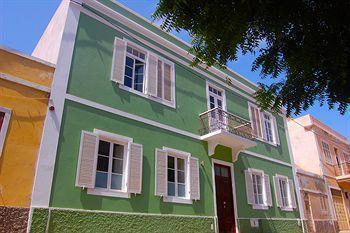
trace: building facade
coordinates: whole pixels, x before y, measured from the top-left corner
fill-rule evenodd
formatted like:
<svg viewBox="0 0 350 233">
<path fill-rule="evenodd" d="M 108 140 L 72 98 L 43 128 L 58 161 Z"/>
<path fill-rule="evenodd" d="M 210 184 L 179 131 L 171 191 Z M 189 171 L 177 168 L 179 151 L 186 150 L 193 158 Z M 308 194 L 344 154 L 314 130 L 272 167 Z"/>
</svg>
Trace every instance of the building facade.
<svg viewBox="0 0 350 233">
<path fill-rule="evenodd" d="M 295 173 L 289 149 L 285 115 L 261 111 L 256 105 L 253 96 L 258 87 L 233 71 L 204 66 L 190 67 L 193 56 L 188 52 L 189 45 L 170 35 L 135 13 L 114 1 L 64 1 L 37 46 L 35 55 L 43 59 L 58 60 L 50 99 L 55 110 L 47 115 L 40 152 L 31 210 L 30 232 L 37 232 L 121 232 L 298 232 L 302 230 L 298 205 L 299 196 L 295 194 Z M 47 51 L 52 47 L 60 49 L 56 53 L 44 54 L 39 51 Z"/>
<path fill-rule="evenodd" d="M 309 114 L 298 118 L 289 120 L 288 125 L 293 153 L 298 176 L 305 217 L 307 220 L 307 227 L 310 232 L 336 232 L 349 230 L 349 202 L 350 198 L 349 194 L 350 188 L 349 184 L 350 178 L 349 162 L 350 156 L 350 143 L 346 138 L 318 120 Z"/>
<path fill-rule="evenodd" d="M 0 232 L 25 232 L 26 230 L 35 171 L 35 167 L 49 98 L 50 88 L 54 71 L 53 65 L 4 47 L 0 47 L 0 198 Z"/>
</svg>

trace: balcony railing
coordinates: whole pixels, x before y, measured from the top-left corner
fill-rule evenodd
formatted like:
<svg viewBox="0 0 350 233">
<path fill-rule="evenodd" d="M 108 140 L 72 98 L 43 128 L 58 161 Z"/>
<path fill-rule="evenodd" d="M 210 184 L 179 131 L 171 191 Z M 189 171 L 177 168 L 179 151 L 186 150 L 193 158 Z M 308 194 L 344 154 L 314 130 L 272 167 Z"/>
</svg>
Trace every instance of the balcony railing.
<svg viewBox="0 0 350 233">
<path fill-rule="evenodd" d="M 237 135 L 244 138 L 252 140 L 254 137 L 252 130 L 250 121 L 248 121 L 231 113 L 225 111 L 219 108 L 215 108 L 200 114 L 200 120 L 202 127 L 200 130 L 200 135 L 205 135 L 218 130 L 223 130 L 230 133 Z"/>
<path fill-rule="evenodd" d="M 344 163 L 334 165 L 334 168 L 336 176 L 349 175 L 350 175 L 350 162 L 342 162 Z"/>
</svg>

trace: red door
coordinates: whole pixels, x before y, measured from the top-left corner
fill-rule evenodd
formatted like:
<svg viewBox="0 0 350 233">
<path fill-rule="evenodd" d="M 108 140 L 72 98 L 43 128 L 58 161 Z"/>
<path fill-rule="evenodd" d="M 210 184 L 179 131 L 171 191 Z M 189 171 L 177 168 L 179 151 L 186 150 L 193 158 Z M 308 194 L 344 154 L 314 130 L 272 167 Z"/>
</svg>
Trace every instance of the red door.
<svg viewBox="0 0 350 233">
<path fill-rule="evenodd" d="M 235 233 L 235 219 L 234 212 L 232 184 L 230 167 L 218 164 L 214 164 L 215 175 L 216 201 L 219 230 L 220 233 Z"/>
</svg>

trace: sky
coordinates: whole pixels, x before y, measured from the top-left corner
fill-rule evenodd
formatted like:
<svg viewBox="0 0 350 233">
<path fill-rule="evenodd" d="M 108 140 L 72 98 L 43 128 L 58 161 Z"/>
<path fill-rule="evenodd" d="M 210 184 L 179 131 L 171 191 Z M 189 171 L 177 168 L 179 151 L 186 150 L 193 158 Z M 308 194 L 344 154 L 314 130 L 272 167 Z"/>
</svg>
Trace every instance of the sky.
<svg viewBox="0 0 350 233">
<path fill-rule="evenodd" d="M 8 47 L 30 55 L 41 36 L 59 4 L 61 0 L 0 0 L 0 45 Z M 320 107 L 319 105 L 315 105 L 306 111 L 299 114 L 299 116 L 310 114 L 314 116 L 343 135 L 350 139 L 350 115 L 349 111 L 346 115 L 342 115 L 335 109 L 329 110 L 327 106 Z M 230 62 L 228 66 L 251 81 L 255 82 L 271 83 L 271 80 L 260 80 L 259 71 L 255 72 L 251 72 L 251 66 L 254 59 L 254 55 L 240 55 L 237 61 Z M 119 0 L 120 3 L 133 10 L 146 18 L 151 19 L 151 16 L 155 9 L 158 1 L 156 0 Z M 174 33 L 174 34 L 185 41 L 190 42 L 190 38 L 186 32 Z"/>
</svg>

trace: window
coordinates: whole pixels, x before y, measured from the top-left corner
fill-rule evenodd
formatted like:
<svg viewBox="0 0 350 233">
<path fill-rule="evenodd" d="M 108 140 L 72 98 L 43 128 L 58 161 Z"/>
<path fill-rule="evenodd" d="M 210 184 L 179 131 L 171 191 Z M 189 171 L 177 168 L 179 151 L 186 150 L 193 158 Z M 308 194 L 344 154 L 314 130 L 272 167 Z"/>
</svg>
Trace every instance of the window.
<svg viewBox="0 0 350 233">
<path fill-rule="evenodd" d="M 11 110 L 10 110 L 6 108 L 0 107 L 0 157 L 1 157 L 3 145 L 4 145 L 7 132 L 9 124 L 11 114 Z"/>
<path fill-rule="evenodd" d="M 132 143 L 133 139 L 123 136 L 95 129 L 93 133 L 85 131 L 82 131 L 76 180 L 76 186 L 79 187 L 88 188 L 87 194 L 99 195 L 128 198 L 130 197 L 130 193 L 140 194 L 142 185 L 142 160 L 143 148 L 141 144 Z"/>
<path fill-rule="evenodd" d="M 125 179 L 124 175 L 125 165 L 125 159 L 124 157 L 126 153 L 125 149 L 126 147 L 125 145 L 113 143 L 108 141 L 100 140 L 98 148 L 98 156 L 96 174 L 95 188 L 101 188 L 109 190 L 125 190 Z"/>
<path fill-rule="evenodd" d="M 185 176 L 186 178 L 185 171 L 185 166 L 186 168 L 185 162 L 186 164 L 185 159 L 181 158 L 173 157 L 175 156 L 168 155 L 168 196 L 181 197 L 186 197 L 186 181 Z"/>
<path fill-rule="evenodd" d="M 163 104 L 175 108 L 175 73 L 174 64 L 166 59 L 156 55 L 138 45 L 126 40 L 120 39 L 116 37 L 114 44 L 113 60 L 111 76 L 111 80 L 118 83 L 119 88 Z"/>
<path fill-rule="evenodd" d="M 253 181 L 254 199 L 254 203 L 258 205 L 262 205 L 264 204 L 263 199 L 263 186 L 262 181 L 263 179 L 261 174 L 252 174 Z"/>
<path fill-rule="evenodd" d="M 333 164 L 332 157 L 330 151 L 329 144 L 325 143 L 327 142 L 322 141 L 322 147 L 326 162 L 330 164 Z"/>
<path fill-rule="evenodd" d="M 249 113 L 251 122 L 252 132 L 258 139 L 261 139 L 271 144 L 278 145 L 279 145 L 279 141 L 278 130 L 276 119 L 273 115 L 267 112 L 263 112 L 255 105 L 251 103 L 248 104 L 249 108 Z"/>
<path fill-rule="evenodd" d="M 265 172 L 264 171 L 256 169 L 250 168 L 247 170 L 245 170 L 245 174 L 246 190 L 248 204 L 251 204 L 253 209 L 268 209 L 269 206 L 272 206 L 272 199 L 270 185 L 270 180 L 268 175 L 263 173 Z"/>
<path fill-rule="evenodd" d="M 146 65 L 145 60 L 146 54 L 136 49 L 129 46 L 127 46 L 127 51 L 125 61 L 125 68 L 124 85 L 140 92 L 143 92 L 144 88 L 144 83 L 145 69 Z"/>
<path fill-rule="evenodd" d="M 282 207 L 288 207 L 289 205 L 288 189 L 287 184 L 287 179 L 280 178 L 279 180 L 281 196 L 282 203 Z"/>
<path fill-rule="evenodd" d="M 157 70 L 157 97 L 165 100 L 171 102 L 172 100 L 172 73 L 172 66 L 166 62 L 162 60 L 158 59 Z"/>
<path fill-rule="evenodd" d="M 273 144 L 274 140 L 273 138 L 272 127 L 271 116 L 269 114 L 265 113 L 263 113 L 263 118 L 265 133 L 265 138 L 268 142 L 272 142 Z"/>
<path fill-rule="evenodd" d="M 320 196 L 321 211 L 327 211 L 326 197 L 324 196 Z"/>
<path fill-rule="evenodd" d="M 199 164 L 197 158 L 193 157 L 189 153 L 169 148 L 164 148 L 162 149 L 156 149 L 156 181 L 155 194 L 162 197 L 164 202 L 173 202 L 185 204 L 192 204 L 192 200 L 200 200 L 200 190 L 199 186 L 200 181 L 199 174 Z"/>
<path fill-rule="evenodd" d="M 277 206 L 281 208 L 281 210 L 288 211 L 293 211 L 294 208 L 296 208 L 296 203 L 294 189 L 293 181 L 287 177 L 282 175 L 277 175 L 273 177 L 275 189 L 275 193 L 277 204 Z"/>
</svg>

